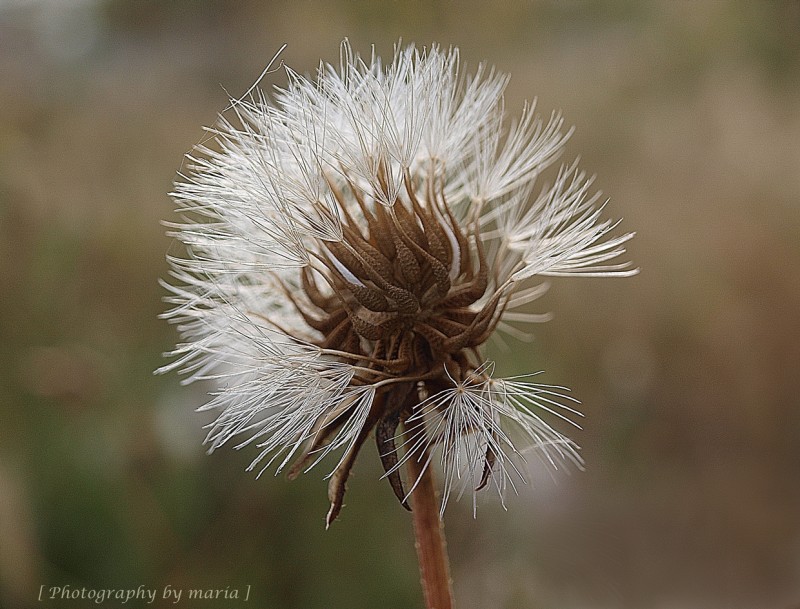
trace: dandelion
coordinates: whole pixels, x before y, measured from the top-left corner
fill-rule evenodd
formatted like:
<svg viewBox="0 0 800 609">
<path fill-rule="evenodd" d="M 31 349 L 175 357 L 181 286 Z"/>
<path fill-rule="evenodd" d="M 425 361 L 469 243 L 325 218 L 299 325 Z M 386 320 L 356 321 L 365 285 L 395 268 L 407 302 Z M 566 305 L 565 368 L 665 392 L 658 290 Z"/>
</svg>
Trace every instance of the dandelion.
<svg viewBox="0 0 800 609">
<path fill-rule="evenodd" d="M 185 245 L 185 256 L 171 257 L 170 310 L 163 316 L 176 323 L 184 341 L 172 352 L 173 362 L 161 369 L 185 372 L 187 382 L 212 379 L 218 388 L 203 408 L 219 412 L 206 437 L 211 451 L 227 443 L 258 449 L 250 469 L 286 471 L 291 479 L 330 457 L 328 526 L 340 513 L 349 473 L 363 445 L 372 435 L 390 487 L 404 506 L 414 509 L 427 602 L 449 607 L 449 593 L 435 590 L 447 576 L 437 521 L 450 498 L 492 487 L 502 494 L 524 477 L 519 467 L 521 449 L 532 447 L 552 466 L 581 461 L 575 444 L 547 422 L 557 417 L 575 423 L 575 402 L 563 388 L 533 383 L 529 377 L 498 378 L 480 350 L 493 335 L 526 336 L 524 326 L 546 318 L 520 310 L 547 290 L 541 278 L 555 276 L 630 276 L 637 271 L 618 259 L 632 234 L 611 235 L 617 223 L 601 218 L 603 208 L 589 178 L 574 163 L 562 166 L 552 184 L 542 184 L 541 173 L 558 159 L 570 134 L 558 113 L 544 120 L 529 106 L 508 126 L 502 95 L 509 78 L 481 64 L 472 75 L 462 75 L 457 49 L 398 47 L 390 64 L 357 56 L 345 41 L 338 67 L 321 63 L 314 79 L 286 70 L 288 84 L 268 97 L 254 86 L 244 99 L 235 100 L 211 132 L 215 145 L 196 147 L 173 193 L 182 220 L 171 224 L 173 236 Z M 437 506 L 430 472 L 437 461 L 443 476 L 441 504 Z"/>
</svg>

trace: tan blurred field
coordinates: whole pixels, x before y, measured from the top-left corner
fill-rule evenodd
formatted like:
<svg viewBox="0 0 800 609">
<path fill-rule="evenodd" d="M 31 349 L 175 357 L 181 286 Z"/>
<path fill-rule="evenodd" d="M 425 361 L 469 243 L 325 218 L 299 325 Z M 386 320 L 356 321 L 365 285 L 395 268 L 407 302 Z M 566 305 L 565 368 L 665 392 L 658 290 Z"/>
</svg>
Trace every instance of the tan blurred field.
<svg viewBox="0 0 800 609">
<path fill-rule="evenodd" d="M 360 459 L 341 520 L 325 532 L 325 467 L 294 481 L 245 473 L 253 453 L 223 450 L 207 458 L 201 443 L 209 413 L 194 413 L 207 387 L 181 387 L 177 375 L 152 375 L 178 335 L 159 318 L 169 242 L 160 223 L 172 214 L 168 192 L 186 154 L 233 96 L 244 94 L 283 42 L 285 62 L 300 72 L 312 72 L 320 59 L 335 61 L 344 36 L 362 53 L 389 53 L 397 40 L 459 46 L 468 69 L 485 60 L 512 76 L 506 103 L 512 115 L 534 96 L 543 115 L 559 109 L 576 129 L 564 161 L 577 157 L 609 199 L 608 214 L 638 233 L 628 251 L 642 273 L 627 280 L 558 279 L 534 310 L 554 312 L 554 320 L 537 328 L 536 342 L 490 353 L 507 374 L 543 369 L 542 382 L 567 385 L 584 404 L 584 430 L 575 435 L 588 465 L 585 472 L 551 474 L 530 459 L 532 484 L 507 500 L 508 512 L 488 493 L 473 520 L 469 500 L 449 506 L 446 520 L 458 608 L 559 609 L 795 609 L 800 606 L 800 3 L 793 1 L 447 2 L 148 0 L 0 0 L 0 608 L 40 607 L 39 586 L 252 589 L 250 601 L 197 607 L 331 609 L 422 607 L 409 520 L 380 476 L 378 460 Z M 47 608 L 81 606 L 65 599 Z M 284 83 L 276 73 L 264 85 Z"/>
</svg>

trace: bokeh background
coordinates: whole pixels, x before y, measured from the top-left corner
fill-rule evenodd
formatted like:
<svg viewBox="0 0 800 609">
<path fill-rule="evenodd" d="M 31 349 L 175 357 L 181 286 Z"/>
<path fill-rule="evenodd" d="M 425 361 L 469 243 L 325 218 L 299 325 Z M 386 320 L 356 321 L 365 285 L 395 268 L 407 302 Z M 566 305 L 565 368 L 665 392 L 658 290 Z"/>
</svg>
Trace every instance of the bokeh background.
<svg viewBox="0 0 800 609">
<path fill-rule="evenodd" d="M 209 601 L 181 606 L 222 608 L 341 609 L 422 607 L 409 518 L 380 477 L 378 459 L 360 458 L 342 518 L 326 533 L 324 467 L 294 482 L 243 472 L 253 454 L 225 449 L 208 458 L 201 444 L 208 413 L 195 413 L 208 387 L 181 387 L 177 376 L 153 376 L 177 334 L 161 319 L 165 254 L 171 244 L 159 222 L 172 214 L 168 192 L 183 159 L 229 99 L 246 91 L 284 41 L 283 60 L 300 72 L 312 72 L 320 58 L 335 61 L 344 36 L 361 52 L 389 54 L 397 40 L 460 46 L 467 70 L 484 59 L 513 76 L 506 98 L 511 114 L 534 96 L 542 113 L 560 109 L 576 129 L 563 160 L 577 157 L 611 199 L 607 212 L 638 233 L 628 250 L 642 273 L 627 280 L 557 280 L 534 310 L 555 312 L 554 320 L 537 328 L 535 343 L 490 350 L 503 373 L 545 369 L 541 381 L 569 385 L 585 405 L 584 430 L 573 435 L 584 448 L 587 471 L 552 475 L 530 460 L 532 484 L 508 499 L 508 512 L 488 493 L 473 520 L 469 501 L 450 505 L 446 518 L 457 602 L 461 609 L 521 608 L 575 609 L 724 608 L 800 608 L 800 4 L 795 1 L 532 2 L 439 1 L 0 0 L 0 608 L 87 607 L 79 601 L 36 602 L 40 586 L 251 589 L 251 601 Z M 264 83 L 283 83 L 278 73 Z"/>
</svg>

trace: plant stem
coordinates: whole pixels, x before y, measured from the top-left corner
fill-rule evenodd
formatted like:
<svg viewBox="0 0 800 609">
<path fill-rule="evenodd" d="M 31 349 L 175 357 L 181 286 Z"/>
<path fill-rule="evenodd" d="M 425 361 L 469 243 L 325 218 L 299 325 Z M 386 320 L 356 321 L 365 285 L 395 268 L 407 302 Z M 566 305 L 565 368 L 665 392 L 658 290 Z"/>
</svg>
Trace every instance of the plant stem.
<svg viewBox="0 0 800 609">
<path fill-rule="evenodd" d="M 427 453 L 419 459 L 413 458 L 408 459 L 407 464 L 410 481 L 419 481 L 411 495 L 412 512 L 415 536 L 415 543 L 421 575 L 421 580 L 427 609 L 452 609 L 453 605 L 449 563 L 443 529 L 431 466 L 425 467 Z"/>
</svg>

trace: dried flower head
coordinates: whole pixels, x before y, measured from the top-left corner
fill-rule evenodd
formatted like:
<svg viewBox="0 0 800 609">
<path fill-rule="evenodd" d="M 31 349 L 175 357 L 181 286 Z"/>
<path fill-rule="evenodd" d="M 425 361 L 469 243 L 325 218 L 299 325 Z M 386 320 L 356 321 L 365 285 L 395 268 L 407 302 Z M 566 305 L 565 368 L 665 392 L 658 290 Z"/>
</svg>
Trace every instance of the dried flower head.
<svg viewBox="0 0 800 609">
<path fill-rule="evenodd" d="M 523 334 L 517 324 L 541 321 L 543 316 L 517 311 L 543 293 L 547 285 L 534 281 L 541 276 L 628 276 L 636 271 L 614 261 L 631 235 L 609 236 L 616 223 L 604 221 L 589 179 L 572 164 L 562 167 L 551 185 L 540 186 L 539 173 L 558 158 L 568 134 L 558 113 L 544 121 L 528 106 L 509 128 L 502 96 L 509 77 L 481 65 L 472 76 L 460 75 L 458 50 L 399 48 L 388 66 L 375 56 L 364 61 L 344 42 L 339 68 L 321 63 L 314 81 L 287 69 L 288 85 L 269 99 L 257 89 L 231 104 L 232 121 L 223 116 L 213 131 L 215 147 L 198 146 L 173 194 L 183 219 L 171 233 L 186 246 L 186 257 L 173 257 L 169 319 L 175 321 L 184 339 L 164 370 L 179 369 L 190 374 L 186 380 L 214 379 L 219 388 L 204 408 L 221 411 L 207 437 L 211 451 L 237 437 L 238 447 L 254 444 L 261 450 L 249 468 L 287 467 L 292 478 L 340 448 L 342 452 L 330 476 L 328 524 L 338 515 L 353 461 L 373 430 L 386 478 L 404 506 L 415 481 L 402 482 L 400 466 L 411 458 L 427 467 L 438 456 L 444 471 L 443 509 L 452 492 L 475 491 L 491 483 L 500 492 L 520 475 L 513 461 L 519 450 L 508 429 L 515 428 L 554 466 L 564 461 L 580 462 L 576 445 L 544 420 L 549 415 L 567 419 L 578 414 L 561 388 L 536 384 L 525 378 L 495 379 L 493 365 L 485 361 L 480 349 L 496 331 Z"/>
</svg>

